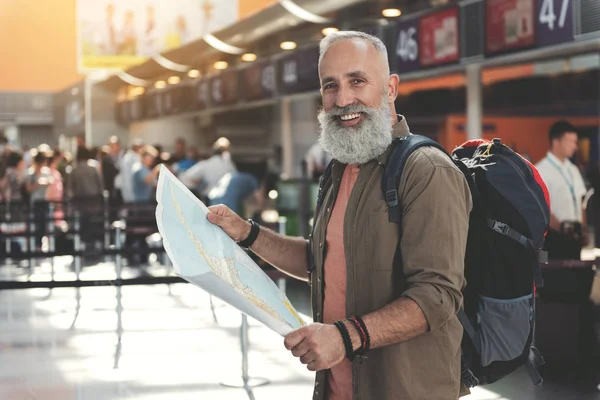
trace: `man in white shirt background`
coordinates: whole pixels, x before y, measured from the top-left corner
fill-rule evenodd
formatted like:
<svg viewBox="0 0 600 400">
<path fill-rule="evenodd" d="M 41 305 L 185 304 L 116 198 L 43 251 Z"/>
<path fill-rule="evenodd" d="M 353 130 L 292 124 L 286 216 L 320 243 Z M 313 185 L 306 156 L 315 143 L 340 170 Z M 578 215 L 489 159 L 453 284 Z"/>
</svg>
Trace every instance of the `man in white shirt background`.
<svg viewBox="0 0 600 400">
<path fill-rule="evenodd" d="M 550 228 L 546 238 L 546 248 L 550 258 L 559 259 L 580 259 L 582 247 L 587 245 L 587 226 L 582 202 L 586 192 L 586 187 L 582 176 L 578 168 L 570 160 L 578 148 L 578 136 L 576 128 L 566 121 L 557 121 L 549 130 L 550 149 L 546 157 L 539 162 L 536 166 L 547 186 L 550 195 L 551 215 Z"/>
<path fill-rule="evenodd" d="M 179 178 L 184 185 L 198 194 L 201 199 L 206 200 L 206 197 L 210 191 L 219 181 L 225 174 L 230 173 L 237 172 L 237 169 L 231 157 L 230 148 L 230 141 L 226 138 L 222 137 L 213 143 L 213 154 L 210 158 L 200 161 L 179 176 Z"/>
</svg>

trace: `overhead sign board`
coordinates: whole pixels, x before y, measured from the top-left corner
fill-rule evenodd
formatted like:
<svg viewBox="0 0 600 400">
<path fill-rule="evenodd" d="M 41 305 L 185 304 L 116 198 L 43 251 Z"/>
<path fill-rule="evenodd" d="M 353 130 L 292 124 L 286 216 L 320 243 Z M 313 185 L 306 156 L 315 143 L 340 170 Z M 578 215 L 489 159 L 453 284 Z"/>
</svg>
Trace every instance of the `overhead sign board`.
<svg viewBox="0 0 600 400">
<path fill-rule="evenodd" d="M 419 45 L 420 53 L 419 58 L 421 65 L 426 67 L 436 65 L 445 64 L 451 62 L 458 61 L 460 56 L 459 41 L 458 16 L 458 9 L 453 7 L 445 10 L 424 16 L 419 21 Z"/>
<path fill-rule="evenodd" d="M 290 94 L 320 89 L 318 74 L 318 47 L 312 47 L 307 49 L 301 50 L 281 59 L 278 64 L 279 74 L 279 85 L 281 94 Z"/>
<path fill-rule="evenodd" d="M 486 5 L 486 52 L 489 54 L 504 52 L 508 50 L 524 48 L 534 46 L 536 39 L 535 35 L 534 12 L 534 0 L 487 0 Z"/>
<path fill-rule="evenodd" d="M 573 2 L 576 0 L 537 0 L 536 12 L 537 18 L 538 42 L 538 46 L 543 47 L 571 41 L 574 39 L 573 10 Z"/>
</svg>

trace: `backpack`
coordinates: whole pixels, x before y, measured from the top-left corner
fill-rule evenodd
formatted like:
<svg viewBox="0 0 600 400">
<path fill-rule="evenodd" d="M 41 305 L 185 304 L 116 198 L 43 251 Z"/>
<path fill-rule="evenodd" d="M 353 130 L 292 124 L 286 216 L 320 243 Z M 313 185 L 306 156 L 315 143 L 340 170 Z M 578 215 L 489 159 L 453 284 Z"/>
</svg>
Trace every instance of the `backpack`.
<svg viewBox="0 0 600 400">
<path fill-rule="evenodd" d="M 535 166 L 503 144 L 500 139 L 468 141 L 454 150 L 451 155 L 438 143 L 424 136 L 412 134 L 393 140 L 393 149 L 385 169 L 381 184 L 388 211 L 390 221 L 401 225 L 402 209 L 398 188 L 403 168 L 410 155 L 419 148 L 425 146 L 435 147 L 447 155 L 465 176 L 472 196 L 473 206 L 469 219 L 469 228 L 465 260 L 465 277 L 467 284 L 463 292 L 463 306 L 457 314 L 463 327 L 461 380 L 468 387 L 494 383 L 525 364 L 534 385 L 540 388 L 543 381 L 537 369 L 544 363 L 542 356 L 532 345 L 535 325 L 535 288 L 543 286 L 540 264 L 548 261 L 546 255 L 542 250 L 550 219 L 549 193 Z M 332 162 L 321 177 L 317 199 L 317 214 L 331 175 Z"/>
</svg>

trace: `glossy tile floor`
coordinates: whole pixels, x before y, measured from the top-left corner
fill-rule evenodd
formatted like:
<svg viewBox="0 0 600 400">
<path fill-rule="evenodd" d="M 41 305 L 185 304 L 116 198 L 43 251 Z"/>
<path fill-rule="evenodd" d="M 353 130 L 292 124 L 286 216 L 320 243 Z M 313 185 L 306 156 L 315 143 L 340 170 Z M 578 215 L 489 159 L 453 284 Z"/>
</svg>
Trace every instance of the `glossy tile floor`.
<svg viewBox="0 0 600 400">
<path fill-rule="evenodd" d="M 221 383 L 235 380 L 241 376 L 241 362 L 239 336 L 240 314 L 222 302 L 214 300 L 216 323 L 211 312 L 209 295 L 189 284 L 116 287 L 11 290 L 0 291 L 0 400 L 100 400 L 123 399 L 153 400 L 162 399 L 285 399 L 311 399 L 313 375 L 283 348 L 283 339 L 255 321 L 250 319 L 250 338 L 249 367 L 251 376 L 269 378 L 270 384 L 254 388 L 249 394 L 243 389 L 223 387 Z M 523 372 L 518 372 L 499 384 L 477 390 L 465 400 L 600 399 L 600 392 L 579 393 L 548 383 L 543 390 L 534 389 Z M 296 307 L 306 315 L 308 311 L 308 290 L 301 284 L 288 284 L 288 295 Z M 114 277 L 114 267 L 109 263 L 84 268 L 82 279 Z M 73 275 L 66 262 L 56 261 L 56 279 L 72 279 Z M 24 268 L 0 267 L 0 275 L 4 280 L 8 276 L 24 278 Z M 38 266 L 32 280 L 48 279 L 49 264 Z M 152 267 L 147 273 L 165 273 L 164 267 Z M 135 270 L 126 269 L 123 275 L 135 275 Z"/>
</svg>

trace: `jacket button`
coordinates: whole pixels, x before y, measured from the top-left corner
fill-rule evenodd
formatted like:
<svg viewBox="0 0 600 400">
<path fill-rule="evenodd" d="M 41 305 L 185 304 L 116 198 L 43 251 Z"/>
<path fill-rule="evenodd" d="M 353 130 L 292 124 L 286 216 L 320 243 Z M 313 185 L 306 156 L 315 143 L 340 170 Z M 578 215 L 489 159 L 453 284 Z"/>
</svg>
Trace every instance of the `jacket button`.
<svg viewBox="0 0 600 400">
<path fill-rule="evenodd" d="M 330 208 L 328 206 L 327 211 L 328 214 L 330 212 Z"/>
<path fill-rule="evenodd" d="M 316 387 L 318 387 L 320 383 L 319 381 L 316 381 L 315 384 Z"/>
<path fill-rule="evenodd" d="M 319 393 L 316 389 L 315 394 L 317 397 L 319 394 Z"/>
<path fill-rule="evenodd" d="M 323 247 L 323 243 L 321 242 L 319 245 L 320 249 L 321 248 Z"/>
</svg>

